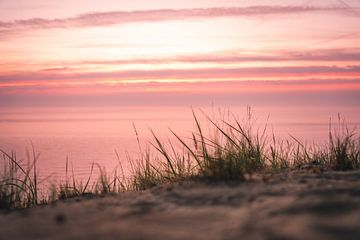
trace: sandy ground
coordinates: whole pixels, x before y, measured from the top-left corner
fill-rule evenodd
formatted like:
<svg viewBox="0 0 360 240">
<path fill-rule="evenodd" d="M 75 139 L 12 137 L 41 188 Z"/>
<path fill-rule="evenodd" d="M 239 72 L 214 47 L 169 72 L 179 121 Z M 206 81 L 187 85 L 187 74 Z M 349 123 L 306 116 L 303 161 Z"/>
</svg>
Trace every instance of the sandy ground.
<svg viewBox="0 0 360 240">
<path fill-rule="evenodd" d="M 76 199 L 47 206 L 7 213 L 0 213 L 0 239 L 163 239 L 305 239 L 360 239 L 360 171 L 313 173 L 305 171 L 295 171 L 257 178 L 247 182 L 220 183 L 186 182 L 174 185 L 165 185 L 141 192 L 135 193 L 128 193 L 91 199 Z"/>
</svg>

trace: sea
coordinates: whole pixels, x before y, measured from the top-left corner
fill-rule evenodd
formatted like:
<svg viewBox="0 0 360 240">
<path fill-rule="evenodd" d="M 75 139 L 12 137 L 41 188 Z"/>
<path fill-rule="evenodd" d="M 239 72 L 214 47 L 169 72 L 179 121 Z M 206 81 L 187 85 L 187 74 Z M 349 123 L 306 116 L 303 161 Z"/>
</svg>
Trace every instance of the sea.
<svg viewBox="0 0 360 240">
<path fill-rule="evenodd" d="M 248 121 L 250 112 L 253 130 L 261 133 L 266 127 L 266 133 L 271 136 L 275 135 L 279 140 L 297 139 L 305 144 L 324 144 L 328 141 L 329 129 L 337 125 L 339 121 L 345 122 L 350 131 L 356 131 L 360 126 L 360 112 L 359 106 L 340 107 L 328 106 L 265 107 L 231 106 L 216 107 L 212 106 L 135 106 L 123 107 L 36 107 L 0 108 L 0 148 L 4 153 L 16 155 L 17 160 L 24 164 L 36 157 L 38 175 L 41 181 L 47 184 L 62 181 L 70 175 L 79 181 L 87 179 L 92 169 L 94 173 L 102 169 L 110 175 L 119 170 L 120 164 L 126 175 L 131 172 L 131 161 L 135 161 L 148 147 L 155 158 L 158 152 L 151 145 L 155 143 L 153 133 L 163 142 L 171 141 L 173 145 L 180 148 L 180 144 L 174 137 L 170 129 L 185 139 L 191 138 L 192 134 L 196 129 L 193 113 L 194 112 L 202 126 L 210 135 L 213 128 L 207 118 L 218 121 L 224 119 L 231 121 L 235 119 L 244 123 Z M 6 159 L 1 157 L 2 164 L 6 163 Z"/>
</svg>

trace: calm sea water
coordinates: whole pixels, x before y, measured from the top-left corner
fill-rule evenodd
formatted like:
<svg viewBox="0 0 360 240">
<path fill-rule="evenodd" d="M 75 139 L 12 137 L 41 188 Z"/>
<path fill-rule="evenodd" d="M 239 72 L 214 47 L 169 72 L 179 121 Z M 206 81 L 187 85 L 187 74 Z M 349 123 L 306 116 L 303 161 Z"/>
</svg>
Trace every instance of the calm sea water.
<svg viewBox="0 0 360 240">
<path fill-rule="evenodd" d="M 139 152 L 133 123 L 137 128 L 142 144 L 152 140 L 150 128 L 162 139 L 171 138 L 169 127 L 182 136 L 188 136 L 195 127 L 190 107 L 120 107 L 118 108 L 7 108 L 0 109 L 0 148 L 8 152 L 12 150 L 16 151 L 18 159 L 26 160 L 28 151 L 34 146 L 36 152 L 40 154 L 38 165 L 39 174 L 42 179 L 49 177 L 47 181 L 54 181 L 64 179 L 66 158 L 74 170 L 74 175 L 79 179 L 85 179 L 89 174 L 93 161 L 106 168 L 109 173 L 114 169 L 120 161 L 125 169 L 129 170 L 129 163 L 126 156 L 137 157 Z M 268 133 L 273 133 L 280 138 L 289 138 L 289 134 L 305 142 L 321 142 L 326 140 L 328 134 L 330 117 L 336 123 L 338 111 L 351 128 L 360 126 L 360 120 L 359 107 L 342 107 L 336 108 L 330 107 L 274 107 L 270 108 L 254 107 L 252 113 L 258 127 L 263 127 L 267 124 Z M 230 111 L 240 119 L 246 118 L 247 107 L 231 107 Z M 218 110 L 210 107 L 202 107 L 201 109 L 211 116 L 219 116 Z M 198 108 L 194 108 L 200 119 L 204 120 Z M 222 108 L 222 113 L 227 115 L 227 111 Z M 120 159 L 116 157 L 115 151 L 119 153 Z M 204 123 L 205 129 L 208 124 Z"/>
</svg>

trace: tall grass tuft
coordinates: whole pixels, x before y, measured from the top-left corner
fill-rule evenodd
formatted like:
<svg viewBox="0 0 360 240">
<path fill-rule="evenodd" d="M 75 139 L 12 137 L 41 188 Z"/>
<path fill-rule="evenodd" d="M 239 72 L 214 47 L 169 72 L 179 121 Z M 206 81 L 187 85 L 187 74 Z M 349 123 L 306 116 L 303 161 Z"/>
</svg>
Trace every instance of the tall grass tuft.
<svg viewBox="0 0 360 240">
<path fill-rule="evenodd" d="M 218 180 L 229 180 L 244 179 L 246 175 L 250 175 L 265 168 L 266 157 L 264 151 L 266 141 L 265 128 L 261 131 L 257 130 L 254 134 L 250 110 L 248 118 L 243 126 L 235 117 L 232 123 L 224 119 L 211 119 L 208 115 L 204 114 L 205 117 L 210 124 L 215 134 L 211 137 L 207 134 L 193 110 L 193 116 L 196 127 L 196 132 L 193 132 L 190 141 L 181 137 L 171 130 L 174 137 L 178 140 L 182 147 L 184 153 L 180 154 L 176 153 L 171 143 L 170 143 L 172 155 L 163 145 L 155 134 L 153 134 L 156 143 L 155 148 L 163 157 L 166 161 L 167 177 L 179 177 L 183 178 L 190 177 L 201 177 Z M 183 166 L 176 168 L 173 166 Z"/>
<path fill-rule="evenodd" d="M 339 115 L 339 123 L 336 129 L 329 128 L 329 140 L 327 145 L 321 146 L 314 144 L 310 145 L 303 143 L 294 137 L 279 141 L 274 134 L 268 134 L 266 125 L 262 128 L 255 128 L 255 121 L 252 116 L 250 107 L 248 111 L 246 118 L 240 122 L 235 116 L 225 118 L 223 114 L 219 114 L 220 118 L 210 118 L 207 114 L 202 113 L 211 129 L 204 129 L 197 115 L 192 111 L 196 130 L 192 133 L 190 138 L 185 138 L 170 130 L 182 147 L 183 153 L 175 153 L 173 146 L 170 142 L 171 151 L 168 150 L 154 133 L 153 134 L 155 140 L 153 146 L 158 151 L 165 161 L 165 177 L 176 180 L 176 176 L 207 178 L 217 180 L 242 180 L 254 173 L 260 173 L 264 171 L 299 168 L 305 166 L 312 167 L 321 166 L 326 169 L 341 170 L 348 170 L 360 168 L 360 139 L 354 130 L 350 131 Z M 186 157 L 191 170 L 181 174 L 174 166 L 180 165 Z M 213 135 L 208 133 L 213 131 Z M 156 168 L 158 173 L 160 168 Z"/>
<path fill-rule="evenodd" d="M 164 183 L 164 178 L 162 174 L 160 169 L 154 164 L 159 161 L 155 161 L 151 156 L 149 148 L 146 148 L 145 152 L 141 154 L 139 159 L 133 160 L 128 158 L 131 164 L 131 172 L 132 176 L 130 182 L 131 188 L 134 190 L 144 190 L 155 186 L 159 184 Z"/>
<path fill-rule="evenodd" d="M 87 193 L 91 193 L 92 189 L 91 191 L 89 184 L 93 173 L 94 166 L 94 163 L 92 163 L 91 170 L 88 178 L 85 184 L 81 182 L 77 182 L 75 178 L 73 167 L 71 166 L 72 177 L 70 182 L 68 174 L 69 174 L 69 161 L 67 156 L 66 160 L 65 177 L 65 183 L 60 183 L 59 185 L 59 189 L 56 188 L 56 186 L 52 186 L 50 197 L 51 195 L 51 201 L 55 201 L 58 199 L 63 200 L 84 195 Z M 56 196 L 54 199 L 54 195 L 57 195 L 57 199 Z"/>
<path fill-rule="evenodd" d="M 354 130 L 349 130 L 347 126 L 341 120 L 340 115 L 338 115 L 338 126 L 332 130 L 330 123 L 329 139 L 328 150 L 328 159 L 329 163 L 333 169 L 338 170 L 350 170 L 360 168 L 360 140 L 359 135 L 356 139 L 356 134 Z"/>
<path fill-rule="evenodd" d="M 18 160 L 14 151 L 9 154 L 2 150 L 0 152 L 2 156 L 3 162 L 3 168 L 0 177 L 0 209 L 6 209 L 25 208 L 37 205 L 39 201 L 38 196 L 38 187 L 36 166 L 39 155 L 35 154 L 34 148 L 32 145 L 32 159 L 28 158 L 27 164 L 23 164 L 22 161 Z M 29 156 L 31 154 L 26 154 Z"/>
</svg>

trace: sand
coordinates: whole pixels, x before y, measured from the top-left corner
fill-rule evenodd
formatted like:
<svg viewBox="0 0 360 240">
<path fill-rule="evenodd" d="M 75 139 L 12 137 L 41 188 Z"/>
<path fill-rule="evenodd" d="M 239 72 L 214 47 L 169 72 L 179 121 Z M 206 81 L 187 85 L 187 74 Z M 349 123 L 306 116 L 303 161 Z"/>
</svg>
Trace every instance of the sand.
<svg viewBox="0 0 360 240">
<path fill-rule="evenodd" d="M 306 170 L 299 170 L 264 176 L 257 176 L 246 182 L 219 183 L 190 181 L 160 186 L 141 192 L 130 192 L 102 197 L 72 199 L 65 202 L 18 211 L 0 212 L 0 239 L 164 239 L 287 239 L 360 239 L 360 171 L 312 173 Z"/>
</svg>

